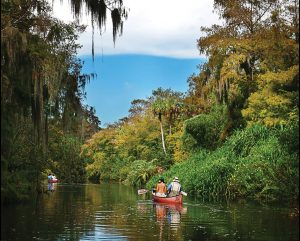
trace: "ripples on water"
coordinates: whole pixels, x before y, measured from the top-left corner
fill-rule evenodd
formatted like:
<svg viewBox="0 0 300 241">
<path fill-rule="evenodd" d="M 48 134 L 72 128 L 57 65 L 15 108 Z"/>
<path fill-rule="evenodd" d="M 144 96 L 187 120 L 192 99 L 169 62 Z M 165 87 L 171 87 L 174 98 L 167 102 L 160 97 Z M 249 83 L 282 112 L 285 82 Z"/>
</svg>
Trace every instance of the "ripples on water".
<svg viewBox="0 0 300 241">
<path fill-rule="evenodd" d="M 97 185 L 89 184 L 87 185 L 58 185 L 54 192 L 41 196 L 30 204 L 13 206 L 2 208 L 1 217 L 1 240 L 23 240 L 68 240 L 72 241 L 81 240 L 123 240 L 141 241 L 154 240 L 261 240 L 273 241 L 280 240 L 299 240 L 298 217 L 289 217 L 287 208 L 255 205 L 248 203 L 212 203 L 195 200 L 185 197 L 183 205 L 170 205 L 153 203 L 149 194 L 137 195 L 136 189 L 118 184 L 103 184 Z"/>
</svg>

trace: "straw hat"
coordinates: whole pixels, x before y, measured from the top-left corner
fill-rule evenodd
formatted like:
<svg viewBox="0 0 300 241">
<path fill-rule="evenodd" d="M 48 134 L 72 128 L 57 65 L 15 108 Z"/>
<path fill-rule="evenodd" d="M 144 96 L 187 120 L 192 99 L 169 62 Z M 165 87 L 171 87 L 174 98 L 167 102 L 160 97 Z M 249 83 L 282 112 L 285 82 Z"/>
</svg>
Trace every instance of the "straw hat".
<svg viewBox="0 0 300 241">
<path fill-rule="evenodd" d="M 179 182 L 179 181 L 178 177 L 175 177 L 173 181 L 175 182 Z"/>
</svg>

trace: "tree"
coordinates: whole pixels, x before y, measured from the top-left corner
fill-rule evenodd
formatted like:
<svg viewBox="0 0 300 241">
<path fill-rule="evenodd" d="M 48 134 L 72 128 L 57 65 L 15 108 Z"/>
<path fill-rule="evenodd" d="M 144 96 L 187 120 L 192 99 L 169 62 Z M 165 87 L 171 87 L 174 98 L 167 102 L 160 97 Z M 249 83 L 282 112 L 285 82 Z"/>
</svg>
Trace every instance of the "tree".
<svg viewBox="0 0 300 241">
<path fill-rule="evenodd" d="M 147 100 L 140 99 L 136 99 L 131 102 L 131 106 L 129 110 L 129 117 L 132 117 L 136 115 L 141 115 L 145 114 L 150 104 Z"/>
<path fill-rule="evenodd" d="M 6 174 L 1 187 L 8 194 L 17 182 L 10 176 L 24 175 L 21 173 L 27 173 L 23 183 L 30 182 L 30 186 L 39 189 L 41 184 L 41 174 L 47 168 L 49 156 L 48 147 L 48 125 L 58 125 L 67 132 L 75 134 L 74 130 L 78 130 L 82 119 L 88 119 L 81 102 L 85 95 L 84 90 L 85 84 L 90 80 L 90 75 L 81 74 L 81 62 L 75 56 L 80 46 L 76 43 L 78 36 L 85 28 L 77 23 L 66 24 L 50 16 L 50 6 L 44 1 L 1 1 L 1 104 L 1 165 Z M 16 137 L 23 142 L 27 141 L 31 143 L 26 154 L 14 155 L 13 151 L 17 142 Z M 25 165 L 18 165 L 16 170 L 13 160 L 18 155 Z M 20 132 L 19 123 L 26 123 L 26 130 Z M 26 138 L 21 137 L 26 134 Z"/>
<path fill-rule="evenodd" d="M 148 99 L 151 103 L 151 107 L 155 116 L 157 116 L 160 124 L 161 136 L 163 149 L 166 155 L 166 149 L 165 144 L 163 127 L 162 118 L 164 116 L 166 117 L 169 123 L 169 133 L 171 136 L 172 132 L 172 124 L 175 118 L 179 115 L 180 111 L 181 108 L 183 104 L 182 99 L 182 93 L 174 91 L 170 89 L 168 89 L 164 90 L 163 88 L 159 88 L 151 93 L 154 95 Z"/>
<path fill-rule="evenodd" d="M 246 120 L 249 126 L 259 123 L 268 126 L 282 126 L 294 123 L 298 123 L 299 117 L 299 95 L 298 91 L 299 75 L 299 66 L 296 65 L 285 71 L 280 71 L 276 73 L 267 72 L 267 73 L 260 76 L 258 91 L 254 92 L 248 99 L 248 104 L 246 108 L 241 111 Z"/>
<path fill-rule="evenodd" d="M 209 28 L 200 28 L 207 34 L 198 40 L 199 51 L 209 56 L 208 62 L 203 65 L 201 73 L 197 76 L 193 76 L 190 80 L 190 86 L 191 100 L 202 105 L 204 110 L 215 103 L 228 105 L 228 120 L 224 132 L 224 139 L 233 129 L 244 126 L 244 116 L 248 121 L 252 113 L 259 115 L 259 109 L 253 109 L 255 100 L 259 96 L 265 95 L 271 89 L 284 95 L 285 103 L 289 103 L 291 115 L 295 115 L 297 107 L 297 95 L 294 91 L 297 87 L 297 67 L 299 45 L 297 41 L 298 35 L 297 23 L 299 6 L 295 1 L 255 1 L 251 0 L 247 1 L 229 0 L 231 1 L 215 0 L 214 5 L 220 16 L 224 21 L 222 26 L 214 25 Z M 277 81 L 281 83 L 285 78 L 290 80 L 282 88 L 274 82 L 262 93 L 263 79 L 274 80 L 279 77 L 284 79 Z M 271 95 L 267 98 L 262 98 L 266 104 L 273 102 Z M 251 109 L 241 110 L 253 102 Z M 276 115 L 286 115 L 280 109 Z M 286 78 L 282 76 L 289 73 L 290 77 Z M 274 74 L 278 77 L 269 77 Z"/>
</svg>

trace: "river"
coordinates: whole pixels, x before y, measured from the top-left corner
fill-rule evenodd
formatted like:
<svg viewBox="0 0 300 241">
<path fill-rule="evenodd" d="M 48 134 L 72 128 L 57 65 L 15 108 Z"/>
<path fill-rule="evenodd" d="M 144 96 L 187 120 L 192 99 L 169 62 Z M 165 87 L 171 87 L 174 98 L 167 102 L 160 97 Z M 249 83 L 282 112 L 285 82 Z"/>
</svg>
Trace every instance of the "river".
<svg viewBox="0 0 300 241">
<path fill-rule="evenodd" d="M 283 206 L 262 205 L 243 201 L 237 202 L 211 202 L 199 200 L 188 196 L 184 198 L 182 205 L 166 205 L 153 203 L 150 194 L 138 195 L 137 189 L 119 184 L 102 183 L 102 184 L 70 185 L 56 184 L 55 191 L 40 195 L 29 203 L 16 205 L 11 205 L 1 208 L 1 241 L 30 240 L 68 240 L 72 241 L 83 240 L 130 240 L 134 241 L 163 240 L 181 241 L 198 240 L 216 241 L 221 240 L 254 240 L 275 241 L 280 240 L 284 241 L 299 240 L 299 217 L 293 215 L 290 209 Z"/>
</svg>

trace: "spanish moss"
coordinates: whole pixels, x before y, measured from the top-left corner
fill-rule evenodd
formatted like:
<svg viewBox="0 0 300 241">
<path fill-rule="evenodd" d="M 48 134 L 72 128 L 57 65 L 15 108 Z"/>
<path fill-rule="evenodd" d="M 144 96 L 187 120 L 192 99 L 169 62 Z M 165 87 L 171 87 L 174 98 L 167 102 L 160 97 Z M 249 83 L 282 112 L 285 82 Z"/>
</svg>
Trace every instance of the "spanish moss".
<svg viewBox="0 0 300 241">
<path fill-rule="evenodd" d="M 115 44 L 117 34 L 119 31 L 121 35 L 122 33 L 122 31 L 123 27 L 122 29 L 123 22 L 122 22 L 120 13 L 118 9 L 114 9 L 111 13 L 112 22 L 113 26 L 113 40 Z"/>
<path fill-rule="evenodd" d="M 92 55 L 94 61 L 94 26 L 95 28 L 94 22 L 99 29 L 100 33 L 102 32 L 103 28 L 105 28 L 106 19 L 107 15 L 107 10 L 111 11 L 111 15 L 113 27 L 113 41 L 115 45 L 117 35 L 122 35 L 123 27 L 123 19 L 127 19 L 128 15 L 127 11 L 123 5 L 123 1 L 121 0 L 114 1 L 100 0 L 71 0 L 71 9 L 74 15 L 79 20 L 81 16 L 81 12 L 83 8 L 83 2 L 85 6 L 87 13 L 91 15 L 91 24 L 93 33 L 92 40 Z"/>
</svg>

